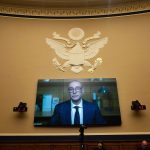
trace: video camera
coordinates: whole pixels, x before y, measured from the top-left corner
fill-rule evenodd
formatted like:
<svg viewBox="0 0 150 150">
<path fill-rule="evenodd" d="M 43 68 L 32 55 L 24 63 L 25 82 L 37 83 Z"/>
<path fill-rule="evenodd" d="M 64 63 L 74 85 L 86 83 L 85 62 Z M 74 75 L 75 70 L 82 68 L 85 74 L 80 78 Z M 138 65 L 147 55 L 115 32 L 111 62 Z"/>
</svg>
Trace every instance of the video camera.
<svg viewBox="0 0 150 150">
<path fill-rule="evenodd" d="M 139 101 L 137 100 L 133 101 L 132 102 L 131 110 L 137 110 L 135 111 L 142 110 L 146 110 L 146 105 L 141 105 Z"/>
</svg>

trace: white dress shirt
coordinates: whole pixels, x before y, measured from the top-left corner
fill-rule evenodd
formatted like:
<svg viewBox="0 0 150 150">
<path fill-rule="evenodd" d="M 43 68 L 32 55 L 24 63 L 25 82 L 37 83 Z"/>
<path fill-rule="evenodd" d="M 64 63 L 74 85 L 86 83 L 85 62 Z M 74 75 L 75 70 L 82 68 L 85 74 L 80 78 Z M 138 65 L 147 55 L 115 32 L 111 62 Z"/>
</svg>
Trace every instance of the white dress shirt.
<svg viewBox="0 0 150 150">
<path fill-rule="evenodd" d="M 81 99 L 81 103 L 80 101 L 79 105 L 72 104 L 74 103 L 71 101 L 71 124 L 74 125 L 74 120 L 76 109 L 75 110 L 74 106 L 78 106 L 79 107 L 78 111 L 79 109 L 80 120 L 80 124 L 83 124 L 83 103 Z"/>
</svg>

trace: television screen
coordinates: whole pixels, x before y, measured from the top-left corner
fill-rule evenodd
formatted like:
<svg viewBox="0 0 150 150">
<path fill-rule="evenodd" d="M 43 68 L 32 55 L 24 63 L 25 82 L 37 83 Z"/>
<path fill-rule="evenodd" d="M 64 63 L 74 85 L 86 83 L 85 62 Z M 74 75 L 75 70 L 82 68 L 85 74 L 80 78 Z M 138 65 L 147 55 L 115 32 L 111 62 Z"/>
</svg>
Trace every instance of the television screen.
<svg viewBox="0 0 150 150">
<path fill-rule="evenodd" d="M 88 78 L 84 79 L 42 79 L 38 80 L 37 87 L 37 91 L 35 108 L 34 121 L 34 126 L 46 126 L 51 127 L 56 126 L 60 127 L 64 126 L 68 126 L 73 127 L 81 125 L 92 126 L 100 126 L 117 125 L 121 125 L 121 119 L 119 103 L 117 85 L 115 78 Z"/>
</svg>

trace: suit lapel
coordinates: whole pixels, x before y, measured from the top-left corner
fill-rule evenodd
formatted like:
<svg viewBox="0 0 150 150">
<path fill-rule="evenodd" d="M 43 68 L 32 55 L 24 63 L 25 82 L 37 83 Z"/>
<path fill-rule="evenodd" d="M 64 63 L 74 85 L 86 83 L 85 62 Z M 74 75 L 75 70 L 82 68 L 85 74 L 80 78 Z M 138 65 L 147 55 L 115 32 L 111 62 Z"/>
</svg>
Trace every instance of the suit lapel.
<svg viewBox="0 0 150 150">
<path fill-rule="evenodd" d="M 64 108 L 67 109 L 63 111 L 67 113 L 65 113 L 66 122 L 67 124 L 71 124 L 71 101 L 69 99 L 67 104 L 66 102 L 66 107 Z"/>
<path fill-rule="evenodd" d="M 93 111 L 91 111 L 91 106 L 90 108 L 89 103 L 84 100 L 83 101 L 83 124 L 86 125 L 90 124 L 92 121 Z"/>
<path fill-rule="evenodd" d="M 86 104 L 84 100 L 83 101 L 83 124 L 86 124 L 87 120 L 87 115 Z"/>
</svg>

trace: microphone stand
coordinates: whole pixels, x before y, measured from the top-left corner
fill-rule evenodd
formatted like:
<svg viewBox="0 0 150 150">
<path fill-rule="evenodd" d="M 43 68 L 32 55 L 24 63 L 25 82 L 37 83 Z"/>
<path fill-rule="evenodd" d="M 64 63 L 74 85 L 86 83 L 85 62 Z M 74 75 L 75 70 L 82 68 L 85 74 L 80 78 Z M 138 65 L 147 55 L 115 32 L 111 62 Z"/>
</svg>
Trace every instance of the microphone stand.
<svg viewBox="0 0 150 150">
<path fill-rule="evenodd" d="M 87 128 L 85 125 L 81 125 L 79 130 L 80 134 L 79 138 L 80 136 L 80 150 L 86 150 L 87 149 L 85 144 L 84 143 L 84 129 L 88 129 Z"/>
</svg>

